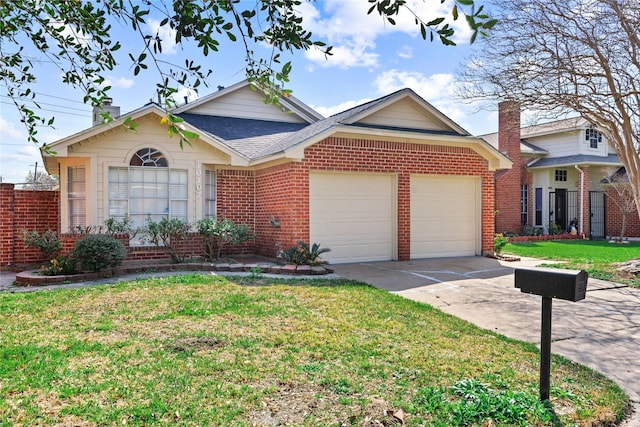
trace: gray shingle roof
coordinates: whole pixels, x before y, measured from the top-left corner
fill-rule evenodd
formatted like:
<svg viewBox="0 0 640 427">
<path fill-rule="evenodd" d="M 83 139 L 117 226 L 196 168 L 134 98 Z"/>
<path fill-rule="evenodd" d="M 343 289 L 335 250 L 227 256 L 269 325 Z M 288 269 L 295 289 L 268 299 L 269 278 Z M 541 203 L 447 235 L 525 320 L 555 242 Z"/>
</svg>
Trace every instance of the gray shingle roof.
<svg viewBox="0 0 640 427">
<path fill-rule="evenodd" d="M 261 136 L 295 132 L 308 125 L 305 123 L 300 123 L 282 122 L 218 116 L 184 113 L 178 115 L 192 125 L 224 140 L 236 140 Z"/>
<path fill-rule="evenodd" d="M 575 155 L 562 157 L 542 158 L 532 163 L 527 167 L 532 168 L 542 168 L 558 166 L 569 166 L 575 164 L 590 164 L 613 165 L 621 165 L 617 155 L 611 154 L 605 157 L 601 156 L 578 154 L 580 155 Z"/>
<path fill-rule="evenodd" d="M 224 144 L 250 160 L 258 159 L 285 151 L 336 126 L 346 126 L 356 128 L 371 128 L 413 132 L 425 134 L 454 135 L 460 134 L 452 131 L 445 131 L 414 129 L 375 125 L 351 124 L 351 119 L 395 97 L 411 91 L 410 89 L 403 89 L 310 124 L 278 122 L 271 121 L 182 113 L 178 114 L 188 123 L 216 137 Z"/>
</svg>

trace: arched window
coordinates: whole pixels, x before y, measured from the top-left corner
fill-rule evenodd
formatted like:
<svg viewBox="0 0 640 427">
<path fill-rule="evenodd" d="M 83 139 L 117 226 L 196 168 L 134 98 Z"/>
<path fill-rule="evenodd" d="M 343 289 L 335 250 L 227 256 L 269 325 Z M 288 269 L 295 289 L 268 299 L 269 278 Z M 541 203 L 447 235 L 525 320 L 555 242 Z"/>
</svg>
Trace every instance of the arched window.
<svg viewBox="0 0 640 427">
<path fill-rule="evenodd" d="M 135 153 L 130 162 L 130 166 L 155 167 L 168 167 L 168 163 L 166 159 L 163 154 L 159 151 L 155 149 L 151 148 L 146 148 L 139 150 Z"/>
<path fill-rule="evenodd" d="M 155 148 L 144 148 L 137 151 L 130 160 L 129 167 L 109 167 L 109 217 L 120 219 L 128 217 L 134 226 L 143 227 L 148 218 L 156 222 L 164 218 L 176 218 L 186 221 L 187 217 L 188 195 L 187 170 L 169 168 L 169 164 L 165 156 Z M 142 240 L 130 242 L 134 245 L 144 244 Z"/>
</svg>

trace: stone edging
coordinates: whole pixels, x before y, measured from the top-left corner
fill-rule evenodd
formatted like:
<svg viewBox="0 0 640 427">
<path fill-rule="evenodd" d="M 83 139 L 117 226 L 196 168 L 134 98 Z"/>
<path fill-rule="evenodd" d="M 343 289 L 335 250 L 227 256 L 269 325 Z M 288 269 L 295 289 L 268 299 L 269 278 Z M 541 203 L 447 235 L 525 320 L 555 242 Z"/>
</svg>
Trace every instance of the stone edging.
<svg viewBox="0 0 640 427">
<path fill-rule="evenodd" d="M 28 270 L 16 274 L 16 284 L 22 286 L 38 286 L 68 282 L 69 283 L 83 282 L 133 274 L 174 271 L 198 271 L 221 272 L 252 272 L 259 268 L 261 273 L 266 274 L 293 275 L 324 275 L 333 273 L 333 270 L 324 266 L 312 266 L 304 265 L 298 266 L 290 264 L 285 265 L 263 264 L 259 263 L 253 264 L 235 264 L 187 263 L 179 264 L 155 264 L 140 266 L 123 266 L 98 272 L 69 275 L 46 276 L 39 274 L 39 270 Z"/>
</svg>

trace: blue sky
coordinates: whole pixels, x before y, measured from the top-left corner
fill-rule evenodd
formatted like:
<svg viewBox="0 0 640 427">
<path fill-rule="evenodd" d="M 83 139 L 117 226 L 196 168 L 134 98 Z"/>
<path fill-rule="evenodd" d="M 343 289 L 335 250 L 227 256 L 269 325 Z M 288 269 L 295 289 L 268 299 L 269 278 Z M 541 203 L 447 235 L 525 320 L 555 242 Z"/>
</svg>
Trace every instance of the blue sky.
<svg viewBox="0 0 640 427">
<path fill-rule="evenodd" d="M 478 135 L 497 131 L 497 114 L 492 110 L 482 110 L 455 98 L 455 73 L 464 63 L 471 51 L 480 46 L 467 44 L 470 34 L 463 19 L 453 23 L 456 30 L 458 46 L 448 47 L 422 40 L 411 16 L 407 13 L 398 17 L 396 26 L 385 24 L 379 16 L 366 14 L 369 5 L 366 0 L 319 0 L 312 4 L 303 3 L 304 26 L 316 35 L 334 46 L 334 55 L 327 59 L 318 51 L 297 52 L 282 59 L 292 61 L 293 69 L 289 86 L 296 97 L 327 116 L 406 87 L 410 88 L 473 134 Z M 63 84 L 58 69 L 39 53 L 31 51 L 38 65 L 38 82 L 32 88 L 38 95 L 38 100 L 47 117 L 55 116 L 55 129 L 43 128 L 37 133 L 41 142 L 50 143 L 91 126 L 91 108 L 82 103 L 83 92 Z M 42 166 L 38 148 L 26 141 L 27 133 L 7 95 L 5 86 L 0 85 L 0 174 L 5 182 L 22 182 L 29 171 L 33 171 L 35 162 Z M 218 85 L 229 86 L 244 79 L 244 49 L 241 44 L 222 40 L 220 51 L 202 57 L 189 47 L 183 48 L 166 43 L 161 59 L 181 64 L 186 56 L 200 62 L 206 67 L 213 69 L 208 88 L 200 88 L 199 97 L 215 91 Z M 121 66 L 106 76 L 113 88 L 110 94 L 123 113 L 139 108 L 153 97 L 155 84 L 160 78 L 150 69 L 135 78 L 126 59 Z M 442 6 L 439 0 L 409 0 L 411 8 L 426 19 L 445 15 L 451 8 L 449 0 Z M 131 51 L 128 47 L 140 44 L 129 28 L 117 28 L 124 53 Z M 256 46 L 256 53 L 267 53 L 268 46 Z M 187 93 L 192 100 L 196 95 L 184 88 L 177 99 Z M 149 31 L 157 21 L 148 19 Z"/>
</svg>

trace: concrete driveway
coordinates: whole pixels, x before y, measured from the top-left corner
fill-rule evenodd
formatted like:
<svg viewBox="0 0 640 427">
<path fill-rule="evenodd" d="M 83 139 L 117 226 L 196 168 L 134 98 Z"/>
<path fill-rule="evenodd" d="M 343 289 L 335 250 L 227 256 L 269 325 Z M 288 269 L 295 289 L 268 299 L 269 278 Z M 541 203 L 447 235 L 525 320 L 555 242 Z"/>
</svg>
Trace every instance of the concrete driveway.
<svg viewBox="0 0 640 427">
<path fill-rule="evenodd" d="M 522 293 L 514 285 L 514 269 L 532 267 L 542 262 L 526 258 L 517 262 L 506 262 L 484 257 L 465 257 L 392 262 L 380 262 L 333 265 L 334 271 L 342 277 L 359 280 L 408 298 L 429 304 L 479 326 L 512 338 L 540 344 L 541 297 Z M 640 290 L 596 279 L 589 279 L 586 299 L 579 302 L 553 300 L 552 340 L 552 352 L 558 354 L 602 372 L 626 390 L 636 405 L 636 415 L 626 426 L 640 426 L 638 411 L 640 407 Z"/>
</svg>

